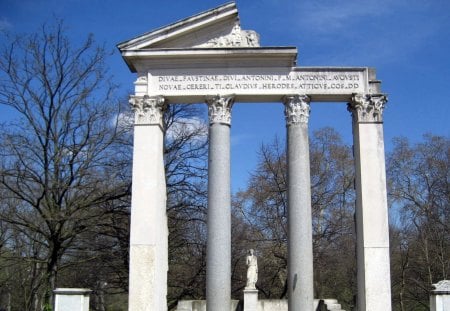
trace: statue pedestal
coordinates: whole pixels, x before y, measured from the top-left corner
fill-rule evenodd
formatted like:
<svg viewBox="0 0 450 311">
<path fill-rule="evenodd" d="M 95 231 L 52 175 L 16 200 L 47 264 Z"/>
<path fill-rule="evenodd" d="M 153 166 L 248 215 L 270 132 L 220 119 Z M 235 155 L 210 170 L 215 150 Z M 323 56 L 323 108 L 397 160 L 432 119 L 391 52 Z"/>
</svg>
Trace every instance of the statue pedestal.
<svg viewBox="0 0 450 311">
<path fill-rule="evenodd" d="M 244 291 L 244 310 L 247 311 L 257 311 L 258 301 L 258 290 L 256 289 L 251 289 L 245 288 Z"/>
</svg>

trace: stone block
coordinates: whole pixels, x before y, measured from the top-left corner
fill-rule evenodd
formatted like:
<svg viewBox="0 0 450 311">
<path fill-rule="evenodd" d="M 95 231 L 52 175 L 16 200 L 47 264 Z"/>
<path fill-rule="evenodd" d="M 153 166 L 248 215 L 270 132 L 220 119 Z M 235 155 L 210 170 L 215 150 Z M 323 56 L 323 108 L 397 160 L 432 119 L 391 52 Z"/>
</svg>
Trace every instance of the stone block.
<svg viewBox="0 0 450 311">
<path fill-rule="evenodd" d="M 258 309 L 258 290 L 254 289 L 245 289 L 244 292 L 244 310 L 247 311 L 257 311 Z"/>
<path fill-rule="evenodd" d="M 450 280 L 444 280 L 432 285 L 436 288 L 435 289 L 431 291 L 430 298 L 430 311 L 450 311 Z"/>
<path fill-rule="evenodd" d="M 89 311 L 89 296 L 92 290 L 80 288 L 58 288 L 53 291 L 55 295 L 55 311 Z"/>
<path fill-rule="evenodd" d="M 182 300 L 178 302 L 176 310 L 177 311 L 206 311 L 206 300 Z M 237 300 L 231 300 L 231 310 L 229 311 L 236 311 L 238 306 L 239 301 Z"/>
</svg>

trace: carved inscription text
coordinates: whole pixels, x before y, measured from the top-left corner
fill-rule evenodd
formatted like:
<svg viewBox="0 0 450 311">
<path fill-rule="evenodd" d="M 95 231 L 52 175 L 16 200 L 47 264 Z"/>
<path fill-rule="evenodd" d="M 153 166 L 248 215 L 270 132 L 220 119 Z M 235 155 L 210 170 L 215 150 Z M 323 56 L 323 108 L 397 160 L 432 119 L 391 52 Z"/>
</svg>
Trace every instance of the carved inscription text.
<svg viewBox="0 0 450 311">
<path fill-rule="evenodd" d="M 351 93 L 364 92 L 365 83 L 362 72 L 292 72 L 288 75 L 265 74 L 243 75 L 239 74 L 221 75 L 177 75 L 153 76 L 154 91 L 160 94 L 175 94 L 190 93 L 194 92 L 199 93 L 225 92 L 230 93 L 275 92 L 300 93 L 308 94 L 321 93 Z"/>
</svg>

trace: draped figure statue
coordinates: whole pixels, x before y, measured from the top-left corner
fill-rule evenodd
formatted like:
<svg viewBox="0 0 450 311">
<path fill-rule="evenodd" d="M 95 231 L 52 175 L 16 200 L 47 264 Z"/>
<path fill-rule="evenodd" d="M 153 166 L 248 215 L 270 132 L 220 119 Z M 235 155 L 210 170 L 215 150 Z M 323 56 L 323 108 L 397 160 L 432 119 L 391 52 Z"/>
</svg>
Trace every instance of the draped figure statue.
<svg viewBox="0 0 450 311">
<path fill-rule="evenodd" d="M 246 289 L 256 289 L 256 284 L 258 276 L 258 271 L 257 258 L 255 254 L 253 249 L 250 249 L 246 258 L 247 272 L 247 278 Z"/>
</svg>

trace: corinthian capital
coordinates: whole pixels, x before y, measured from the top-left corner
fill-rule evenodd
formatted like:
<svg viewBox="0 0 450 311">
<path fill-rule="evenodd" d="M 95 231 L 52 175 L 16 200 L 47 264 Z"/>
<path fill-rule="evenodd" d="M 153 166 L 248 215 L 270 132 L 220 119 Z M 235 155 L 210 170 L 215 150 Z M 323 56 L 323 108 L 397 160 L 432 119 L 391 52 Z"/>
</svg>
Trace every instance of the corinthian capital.
<svg viewBox="0 0 450 311">
<path fill-rule="evenodd" d="M 383 122 L 382 116 L 383 110 L 387 99 L 386 95 L 357 94 L 354 94 L 351 101 L 348 105 L 348 109 L 351 113 L 354 121 L 357 122 Z"/>
<path fill-rule="evenodd" d="M 222 96 L 216 95 L 218 96 L 211 96 L 206 98 L 206 103 L 208 104 L 208 108 L 209 120 L 210 124 L 216 123 L 220 123 L 230 125 L 231 123 L 231 109 L 234 103 L 234 95 L 226 96 Z"/>
<path fill-rule="evenodd" d="M 133 111 L 135 112 L 135 124 L 140 125 L 163 125 L 163 117 L 164 111 L 166 107 L 164 98 L 161 96 L 157 96 L 151 97 L 146 95 L 142 97 L 140 96 L 130 96 L 129 102 Z"/>
<path fill-rule="evenodd" d="M 306 95 L 288 95 L 283 98 L 283 100 L 285 107 L 285 113 L 286 123 L 288 126 L 303 123 L 307 124 L 309 119 L 310 109 L 310 97 Z"/>
</svg>

